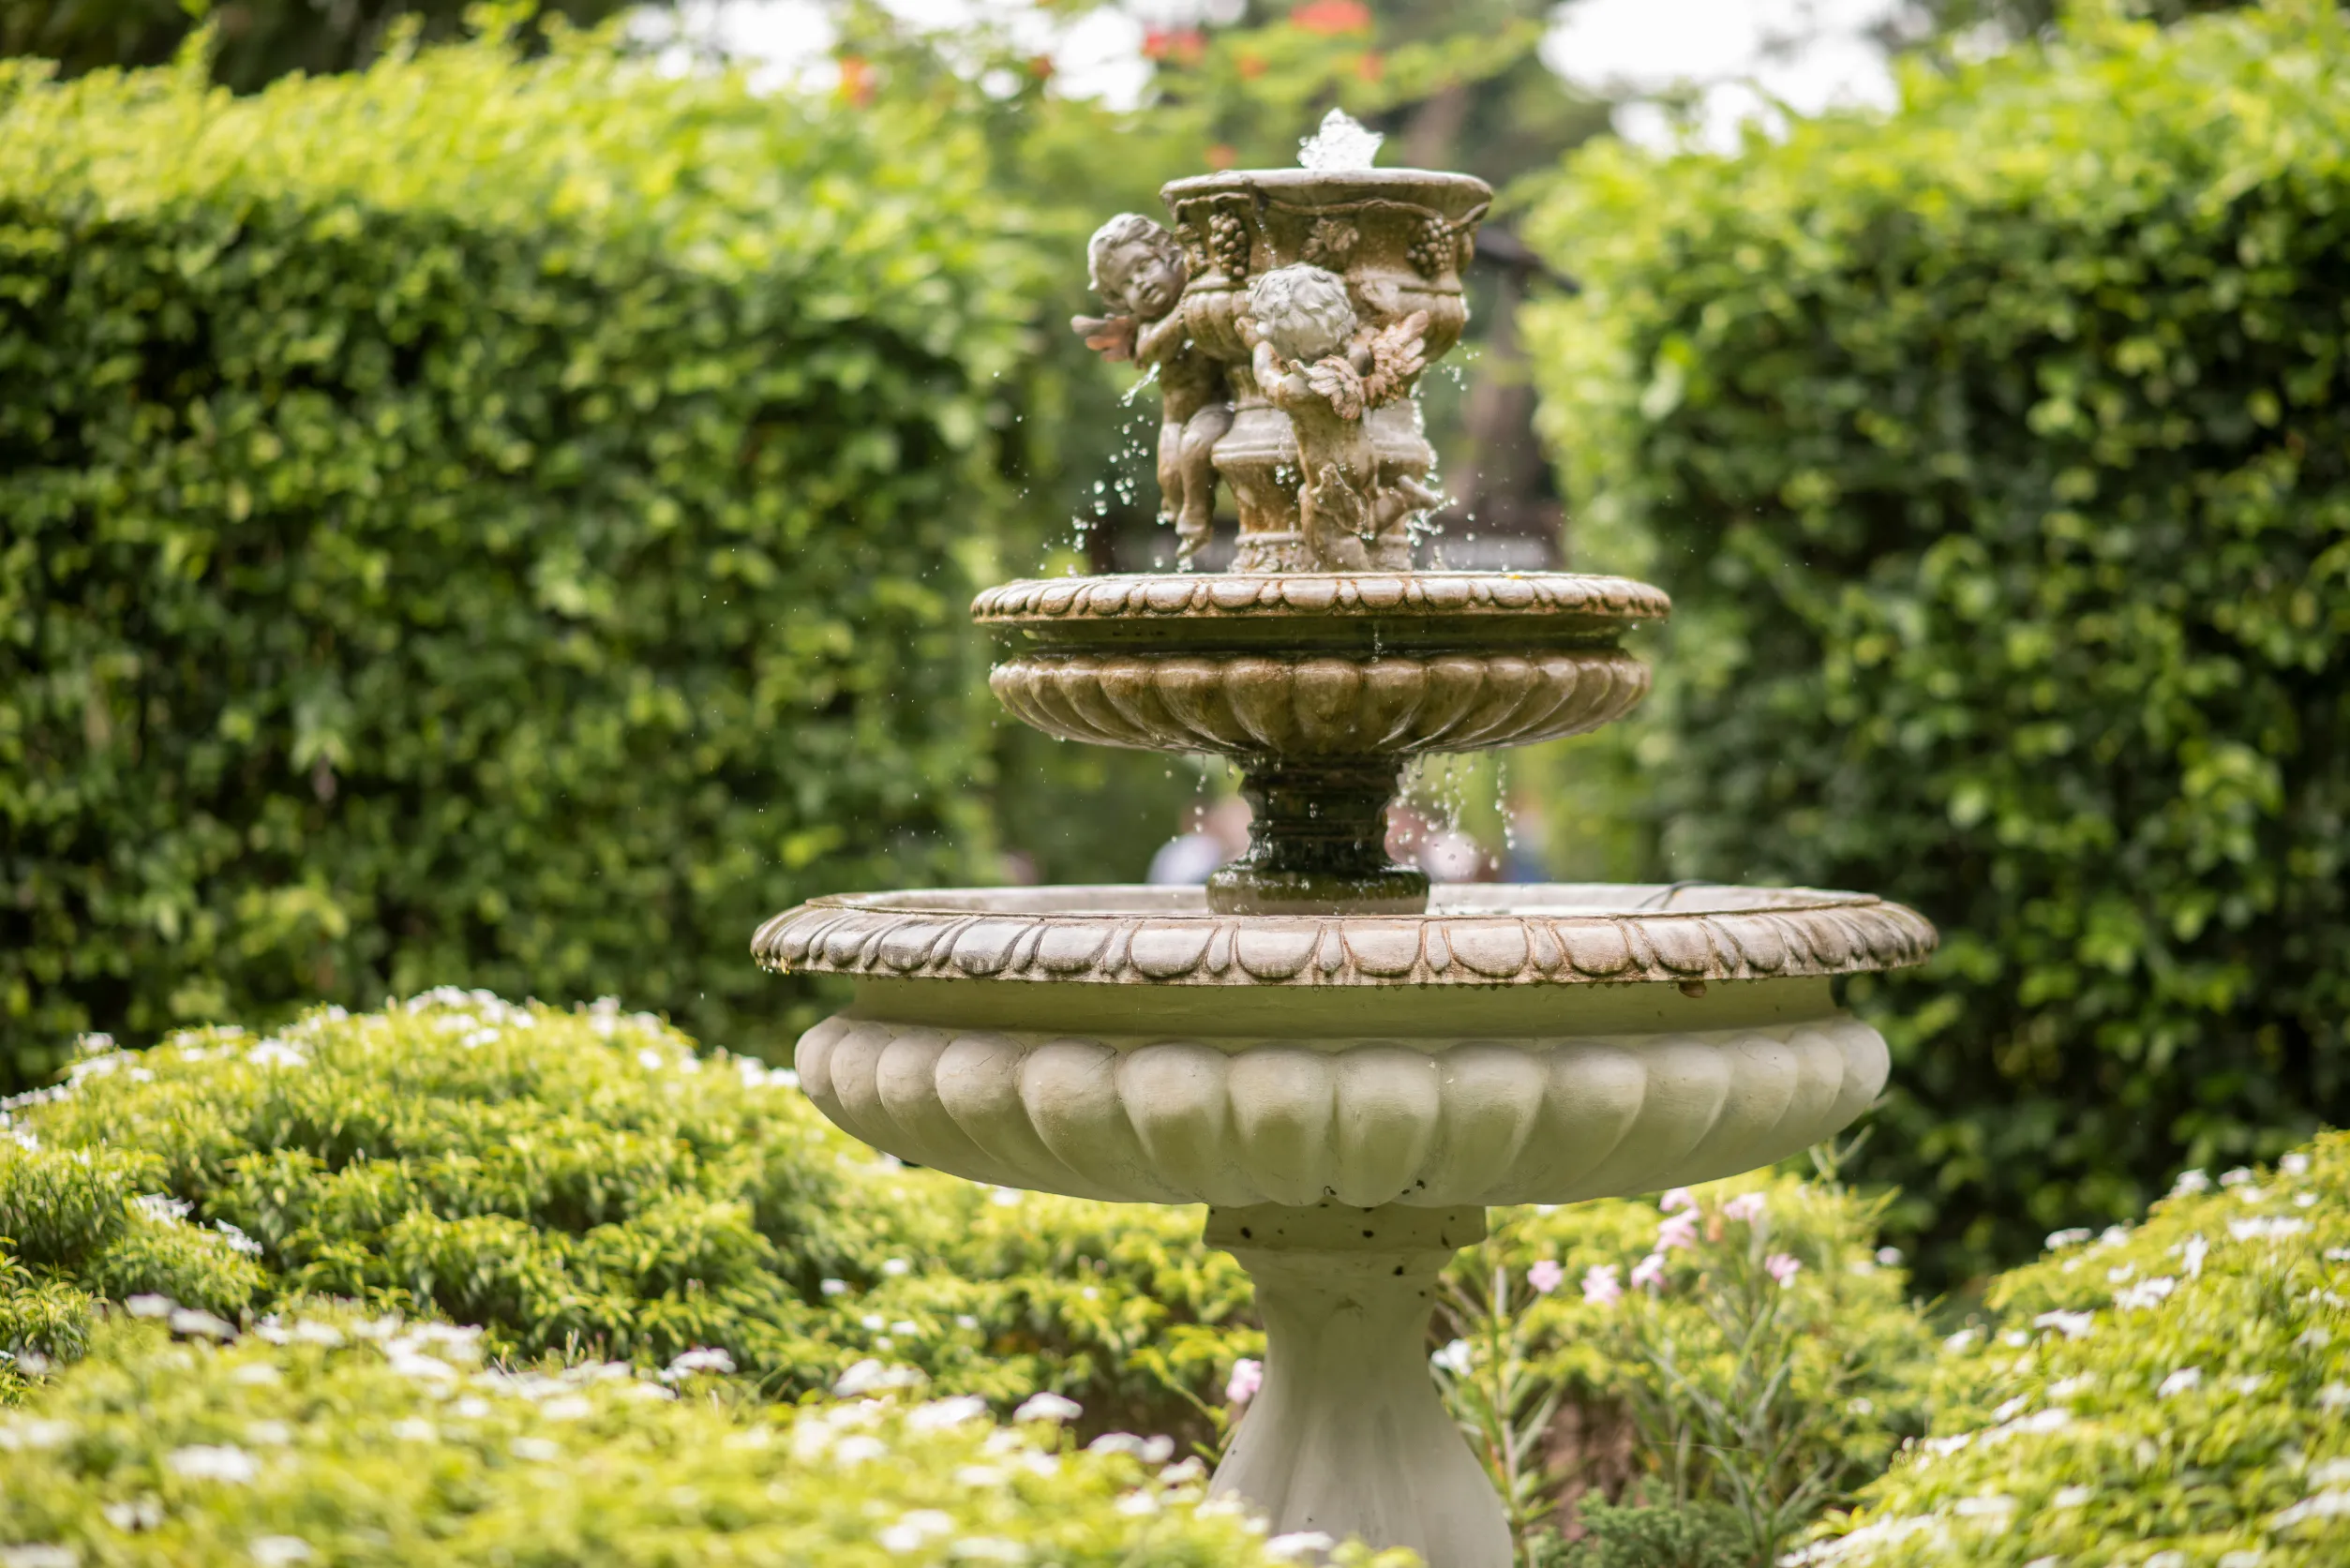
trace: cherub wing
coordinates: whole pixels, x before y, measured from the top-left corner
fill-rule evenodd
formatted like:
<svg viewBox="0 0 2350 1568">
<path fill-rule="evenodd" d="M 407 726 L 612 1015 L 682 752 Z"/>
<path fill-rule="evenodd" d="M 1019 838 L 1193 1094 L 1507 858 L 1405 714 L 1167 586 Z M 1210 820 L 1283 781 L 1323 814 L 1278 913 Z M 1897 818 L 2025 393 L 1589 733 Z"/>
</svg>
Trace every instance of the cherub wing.
<svg viewBox="0 0 2350 1568">
<path fill-rule="evenodd" d="M 1107 318 L 1071 317 L 1070 327 L 1083 337 L 1087 347 L 1102 354 L 1104 358 L 1113 362 L 1128 361 L 1134 357 L 1138 324 L 1131 315 L 1120 315 Z"/>
<path fill-rule="evenodd" d="M 1365 382 L 1351 364 L 1342 358 L 1329 357 L 1302 367 L 1304 376 L 1313 392 L 1327 400 L 1335 412 L 1342 419 L 1359 419 L 1367 405 Z"/>
<path fill-rule="evenodd" d="M 1426 366 L 1424 336 L 1429 317 L 1423 309 L 1370 334 L 1367 344 L 1372 367 L 1363 381 L 1363 397 L 1368 406 L 1378 406 L 1398 397 Z"/>
</svg>

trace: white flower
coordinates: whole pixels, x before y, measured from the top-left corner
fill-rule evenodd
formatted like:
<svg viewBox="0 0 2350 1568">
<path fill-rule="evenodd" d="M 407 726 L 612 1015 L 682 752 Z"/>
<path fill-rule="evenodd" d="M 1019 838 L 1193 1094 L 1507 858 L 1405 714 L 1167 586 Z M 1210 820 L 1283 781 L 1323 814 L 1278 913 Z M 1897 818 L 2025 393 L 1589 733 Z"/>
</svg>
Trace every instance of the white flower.
<svg viewBox="0 0 2350 1568">
<path fill-rule="evenodd" d="M 885 1548 L 896 1554 L 918 1551 L 931 1536 L 951 1533 L 954 1520 L 948 1515 L 936 1509 L 921 1509 L 906 1513 L 893 1524 L 879 1531 L 876 1538 Z"/>
<path fill-rule="evenodd" d="M 390 1433 L 397 1440 L 407 1441 L 431 1442 L 437 1440 L 437 1430 L 430 1421 L 412 1417 L 402 1419 L 392 1424 Z"/>
<path fill-rule="evenodd" d="M 664 1382 L 676 1381 L 696 1374 L 732 1374 L 737 1368 L 731 1355 L 723 1348 L 707 1347 L 691 1349 L 677 1356 L 659 1375 Z"/>
<path fill-rule="evenodd" d="M 169 1195 L 157 1193 L 140 1196 L 134 1200 L 135 1206 L 151 1219 L 167 1222 L 184 1220 L 192 1209 L 192 1204 L 188 1201 Z"/>
<path fill-rule="evenodd" d="M 2271 1530 L 2283 1531 L 2310 1518 L 2329 1518 L 2350 1516 L 2350 1491 L 2326 1490 L 2315 1494 L 2270 1516 L 2268 1523 Z"/>
<path fill-rule="evenodd" d="M 2311 1168 L 2310 1157 L 2304 1152 L 2286 1153 L 2280 1160 L 2278 1167 L 2281 1172 L 2289 1176 L 2298 1177 L 2306 1175 Z"/>
<path fill-rule="evenodd" d="M 2051 1232 L 2045 1239 L 2045 1248 L 2054 1251 L 2087 1243 L 2094 1233 L 2088 1228 L 2071 1228 Z"/>
<path fill-rule="evenodd" d="M 246 1053 L 246 1060 L 252 1065 L 263 1067 L 302 1068 L 309 1065 L 309 1058 L 301 1051 L 277 1038 L 271 1038 L 263 1039 Z"/>
<path fill-rule="evenodd" d="M 2255 1173 L 2248 1168 L 2238 1167 L 2223 1173 L 2220 1179 L 2221 1186 L 2225 1189 L 2246 1186 L 2255 1182 Z"/>
<path fill-rule="evenodd" d="M 61 1446 L 73 1436 L 74 1426 L 65 1420 L 36 1418 L 20 1418 L 0 1424 L 0 1451 L 42 1450 Z"/>
<path fill-rule="evenodd" d="M 78 1568 L 79 1556 L 70 1546 L 47 1543 L 35 1543 L 10 1546 L 0 1546 L 0 1568 Z"/>
<path fill-rule="evenodd" d="M 2055 1328 L 2071 1339 L 2078 1339 L 2087 1336 L 2094 1327 L 2094 1313 L 2053 1310 L 2034 1317 L 2033 1325 L 2037 1328 Z"/>
<path fill-rule="evenodd" d="M 2145 1310 L 2158 1307 L 2176 1288 L 2176 1280 L 2168 1277 L 2159 1277 L 2139 1282 L 2115 1293 L 2116 1306 L 2125 1309 Z"/>
<path fill-rule="evenodd" d="M 1035 1420 L 1063 1422 L 1074 1419 L 1082 1413 L 1082 1406 L 1076 1401 L 1052 1392 L 1039 1392 L 1024 1401 L 1013 1412 L 1013 1420 L 1017 1422 Z"/>
<path fill-rule="evenodd" d="M 2320 1410 L 2329 1411 L 2340 1410 L 2350 1405 L 2350 1386 L 2340 1382 L 2330 1382 L 2320 1388 L 2316 1396 L 2316 1403 Z"/>
<path fill-rule="evenodd" d="M 1323 1531 L 1295 1531 L 1272 1537 L 1264 1545 L 1264 1555 L 1277 1561 L 1294 1561 L 1303 1559 L 1318 1557 L 1328 1552 L 1336 1543 L 1331 1536 Z"/>
<path fill-rule="evenodd" d="M 2298 1217 L 2255 1217 L 2229 1221 L 2228 1226 L 2230 1236 L 2239 1241 L 2255 1239 L 2281 1240 L 2297 1234 L 2308 1229 L 2308 1222 Z"/>
<path fill-rule="evenodd" d="M 2073 1485 L 2064 1487 L 2056 1493 L 2052 1501 L 2052 1506 L 2063 1509 L 2082 1507 L 2093 1501 L 2095 1494 L 2094 1489 L 2086 1486 Z"/>
<path fill-rule="evenodd" d="M 249 1545 L 249 1550 L 259 1568 L 289 1568 L 292 1565 L 311 1561 L 314 1554 L 309 1543 L 299 1537 L 285 1535 L 272 1535 L 256 1538 Z"/>
<path fill-rule="evenodd" d="M 516 1438 L 509 1445 L 510 1451 L 516 1457 L 533 1462 L 551 1462 L 561 1457 L 562 1451 L 559 1444 L 547 1439 L 528 1436 Z"/>
<path fill-rule="evenodd" d="M 561 1396 L 546 1401 L 538 1408 L 542 1418 L 550 1421 L 562 1421 L 583 1419 L 592 1414 L 594 1408 L 591 1401 L 583 1396 L 574 1394 Z"/>
<path fill-rule="evenodd" d="M 181 1307 L 169 1313 L 169 1325 L 172 1333 L 185 1336 L 197 1336 L 220 1340 L 232 1339 L 236 1332 L 232 1325 L 215 1315 L 197 1309 Z"/>
<path fill-rule="evenodd" d="M 853 1434 L 838 1442 L 832 1451 L 837 1462 L 846 1466 L 853 1466 L 887 1456 L 889 1450 L 887 1444 L 878 1439 L 867 1434 Z"/>
<path fill-rule="evenodd" d="M 135 1319 L 159 1319 L 167 1317 L 174 1310 L 176 1304 L 169 1297 L 159 1294 L 147 1293 L 132 1295 L 125 1300 L 124 1307 Z"/>
<path fill-rule="evenodd" d="M 1138 1490 L 1122 1495 L 1115 1506 L 1119 1515 L 1130 1516 L 1147 1516 L 1159 1513 L 1160 1505 L 1158 1501 L 1150 1492 Z"/>
<path fill-rule="evenodd" d="M 910 1263 L 903 1258 L 893 1258 L 884 1261 L 882 1271 L 886 1277 L 903 1277 L 910 1271 Z"/>
<path fill-rule="evenodd" d="M 150 1497 L 128 1501 L 109 1502 L 101 1506 L 101 1514 L 112 1528 L 126 1534 L 157 1528 L 165 1516 L 159 1500 Z"/>
<path fill-rule="evenodd" d="M 2156 1553 L 2145 1561 L 2144 1568 L 2188 1568 L 2189 1559 L 2185 1552 L 2174 1549 Z"/>
<path fill-rule="evenodd" d="M 2200 1368 L 2188 1367 L 2176 1370 L 2163 1379 L 2157 1388 L 2157 1398 L 2165 1398 L 2175 1394 L 2192 1391 L 2199 1386 L 2203 1377 Z"/>
<path fill-rule="evenodd" d="M 984 1416 L 986 1412 L 986 1400 L 977 1396 L 962 1396 L 934 1401 L 919 1406 L 908 1414 L 906 1424 L 910 1430 L 924 1432 L 944 1430 Z"/>
<path fill-rule="evenodd" d="M 1472 1348 L 1464 1338 L 1455 1338 L 1429 1357 L 1432 1366 L 1454 1377 L 1467 1376 L 1473 1365 Z"/>
<path fill-rule="evenodd" d="M 2198 1277 L 2208 1250 L 2208 1244 L 2200 1233 L 2191 1234 L 2179 1249 L 2183 1259 L 2183 1267 L 2189 1277 Z"/>
<path fill-rule="evenodd" d="M 848 1292 L 851 1288 L 846 1281 L 836 1278 L 828 1278 L 820 1279 L 819 1288 L 821 1294 L 827 1297 L 836 1297 Z"/>
<path fill-rule="evenodd" d="M 835 1383 L 832 1392 L 841 1397 L 853 1397 L 886 1390 L 908 1387 L 925 1381 L 923 1374 L 911 1367 L 888 1366 L 875 1358 L 864 1358 L 848 1368 Z"/>
<path fill-rule="evenodd" d="M 287 1423 L 276 1420 L 255 1420 L 247 1424 L 245 1430 L 248 1441 L 261 1446 L 283 1446 L 292 1442 L 292 1430 Z"/>
<path fill-rule="evenodd" d="M 232 1445 L 192 1445 L 174 1450 L 166 1456 L 166 1466 L 175 1473 L 192 1480 L 204 1480 L 233 1484 L 248 1484 L 259 1474 L 260 1463 L 251 1454 Z"/>
</svg>

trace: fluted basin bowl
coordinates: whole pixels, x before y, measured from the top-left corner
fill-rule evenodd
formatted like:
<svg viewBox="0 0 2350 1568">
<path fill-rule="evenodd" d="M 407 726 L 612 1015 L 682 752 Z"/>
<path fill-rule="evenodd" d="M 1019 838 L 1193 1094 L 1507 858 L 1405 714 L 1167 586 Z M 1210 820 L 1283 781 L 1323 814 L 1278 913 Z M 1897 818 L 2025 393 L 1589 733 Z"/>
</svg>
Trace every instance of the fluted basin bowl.
<svg viewBox="0 0 2350 1568">
<path fill-rule="evenodd" d="M 855 1003 L 802 1036 L 795 1058 L 804 1091 L 842 1128 L 889 1153 L 982 1182 L 1113 1201 L 1431 1207 L 1579 1199 L 1696 1183 L 1773 1162 L 1844 1127 L 1872 1101 L 1888 1071 L 1881 1037 L 1834 1005 L 1832 976 L 1921 962 L 1933 947 L 1932 928 L 1908 909 L 1862 895 L 1807 890 L 1558 886 L 1444 889 L 1422 917 L 1217 917 L 1195 890 L 1117 887 L 949 891 L 818 900 L 770 921 L 755 947 L 769 967 L 855 976 Z"/>
<path fill-rule="evenodd" d="M 973 618 L 1006 648 L 990 679 L 995 694 L 1025 723 L 1065 739 L 1123 747 L 1288 759 L 1406 755 L 1525 744 L 1589 731 L 1625 714 L 1650 689 L 1647 667 L 1616 645 L 1626 630 L 1669 613 L 1662 591 L 1626 579 L 1560 574 L 1417 574 L 1111 576 L 1013 582 L 984 592 L 973 605 Z"/>
</svg>

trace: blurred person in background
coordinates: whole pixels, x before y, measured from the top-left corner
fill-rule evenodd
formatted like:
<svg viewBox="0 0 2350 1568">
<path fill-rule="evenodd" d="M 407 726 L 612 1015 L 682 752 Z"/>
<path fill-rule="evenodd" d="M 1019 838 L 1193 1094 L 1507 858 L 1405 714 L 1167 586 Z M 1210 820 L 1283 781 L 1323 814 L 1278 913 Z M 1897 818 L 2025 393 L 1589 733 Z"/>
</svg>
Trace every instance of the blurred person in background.
<svg viewBox="0 0 2350 1568">
<path fill-rule="evenodd" d="M 1145 878 L 1149 884 L 1162 886 L 1204 885 L 1211 873 L 1247 851 L 1252 812 L 1245 799 L 1234 795 L 1212 803 L 1195 802 L 1185 808 L 1180 833 L 1161 845 L 1152 858 Z"/>
</svg>

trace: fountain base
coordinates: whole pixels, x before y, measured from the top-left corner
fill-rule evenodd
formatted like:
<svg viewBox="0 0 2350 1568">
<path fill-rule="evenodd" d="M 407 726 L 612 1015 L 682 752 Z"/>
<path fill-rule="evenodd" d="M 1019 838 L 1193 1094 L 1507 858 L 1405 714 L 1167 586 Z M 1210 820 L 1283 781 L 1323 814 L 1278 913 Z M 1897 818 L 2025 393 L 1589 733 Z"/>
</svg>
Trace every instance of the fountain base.
<svg viewBox="0 0 2350 1568">
<path fill-rule="evenodd" d="M 1509 1568 L 1512 1542 L 1501 1500 L 1440 1399 L 1428 1368 L 1429 1328 L 1440 1275 L 1456 1249 L 1485 1238 L 1483 1208 L 1353 1207 L 1327 1202 L 1306 1208 L 1271 1205 L 1210 1209 L 1205 1230 L 1207 1245 L 1231 1251 L 1251 1276 L 1268 1342 L 1264 1381 L 1210 1485 L 1215 1494 L 1238 1496 L 1265 1516 L 1273 1532 L 1320 1531 L 1340 1542 L 1355 1536 L 1378 1547 L 1409 1546 L 1432 1568 Z"/>
</svg>

